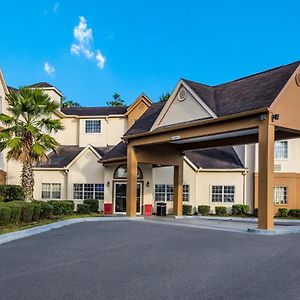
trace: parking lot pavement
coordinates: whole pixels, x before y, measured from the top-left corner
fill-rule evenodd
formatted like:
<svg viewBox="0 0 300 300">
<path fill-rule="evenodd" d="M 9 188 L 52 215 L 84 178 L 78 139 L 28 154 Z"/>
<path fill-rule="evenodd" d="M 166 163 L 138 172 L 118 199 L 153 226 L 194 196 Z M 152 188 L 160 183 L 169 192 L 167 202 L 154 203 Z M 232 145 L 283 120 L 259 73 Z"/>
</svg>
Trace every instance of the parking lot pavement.
<svg viewBox="0 0 300 300">
<path fill-rule="evenodd" d="M 296 234 L 272 236 L 265 236 L 181 226 L 166 226 L 159 223 L 136 221 L 122 221 L 118 222 L 92 222 L 76 224 L 0 245 L 0 299 L 207 299 L 298 299 L 300 292 L 299 280 L 300 272 L 300 235 Z"/>
</svg>

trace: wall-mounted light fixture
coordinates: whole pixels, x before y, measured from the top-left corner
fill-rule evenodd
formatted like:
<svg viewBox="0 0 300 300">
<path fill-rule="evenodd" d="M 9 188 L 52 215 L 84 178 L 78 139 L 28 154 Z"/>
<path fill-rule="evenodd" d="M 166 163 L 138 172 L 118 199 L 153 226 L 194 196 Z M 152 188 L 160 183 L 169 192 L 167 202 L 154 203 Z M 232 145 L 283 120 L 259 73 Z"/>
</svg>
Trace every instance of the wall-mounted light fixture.
<svg viewBox="0 0 300 300">
<path fill-rule="evenodd" d="M 279 120 L 279 114 L 273 114 L 272 117 L 272 121 Z"/>
<path fill-rule="evenodd" d="M 146 187 L 149 187 L 150 185 L 149 181 L 146 182 Z"/>
<path fill-rule="evenodd" d="M 110 182 L 108 180 L 106 185 L 107 185 L 108 188 L 110 186 Z"/>
</svg>

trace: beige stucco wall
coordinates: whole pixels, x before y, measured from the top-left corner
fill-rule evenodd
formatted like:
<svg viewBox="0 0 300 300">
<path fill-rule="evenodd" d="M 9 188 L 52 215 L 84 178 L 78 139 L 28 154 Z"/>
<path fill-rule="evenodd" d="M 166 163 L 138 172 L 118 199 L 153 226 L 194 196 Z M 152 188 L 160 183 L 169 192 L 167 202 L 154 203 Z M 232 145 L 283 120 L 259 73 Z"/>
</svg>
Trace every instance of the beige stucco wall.
<svg viewBox="0 0 300 300">
<path fill-rule="evenodd" d="M 127 121 L 125 117 L 116 117 L 100 118 L 94 117 L 96 118 L 83 119 L 79 119 L 79 145 L 84 147 L 90 144 L 94 146 L 102 147 L 106 147 L 108 145 L 115 145 L 121 140 L 121 136 L 123 135 L 127 125 L 126 124 Z M 101 133 L 85 133 L 85 120 L 101 120 Z"/>
<path fill-rule="evenodd" d="M 53 90 L 46 89 L 42 89 L 44 93 L 48 95 L 55 103 L 60 104 L 61 102 L 61 96 L 58 94 Z"/>
<path fill-rule="evenodd" d="M 185 101 L 179 101 L 176 94 L 173 102 L 165 114 L 159 125 L 159 126 L 163 126 L 183 122 L 198 119 L 210 117 L 210 115 L 200 104 L 186 89 L 187 95 Z"/>
</svg>

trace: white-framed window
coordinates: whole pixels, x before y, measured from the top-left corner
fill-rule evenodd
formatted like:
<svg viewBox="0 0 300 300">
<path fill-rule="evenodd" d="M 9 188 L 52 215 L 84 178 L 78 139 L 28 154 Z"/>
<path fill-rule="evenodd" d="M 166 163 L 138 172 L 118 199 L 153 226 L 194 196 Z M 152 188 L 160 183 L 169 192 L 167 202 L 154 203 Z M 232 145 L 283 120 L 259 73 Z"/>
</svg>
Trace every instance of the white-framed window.
<svg viewBox="0 0 300 300">
<path fill-rule="evenodd" d="M 85 133 L 101 133 L 101 120 L 85 120 Z"/>
<path fill-rule="evenodd" d="M 173 197 L 174 193 L 173 189 L 173 185 L 157 184 L 155 186 L 155 201 L 159 202 L 172 201 L 173 201 Z M 183 201 L 187 202 L 188 200 L 189 202 L 189 185 L 183 185 Z"/>
<path fill-rule="evenodd" d="M 283 205 L 287 204 L 288 200 L 288 188 L 285 186 L 275 186 L 274 189 L 274 204 L 277 205 Z"/>
<path fill-rule="evenodd" d="M 278 160 L 288 159 L 288 141 L 276 141 L 275 144 L 275 159 Z"/>
<path fill-rule="evenodd" d="M 94 199 L 103 200 L 104 198 L 104 184 L 95 184 L 87 183 L 85 184 L 77 183 L 73 185 L 73 199 L 81 199 L 79 200 Z"/>
<path fill-rule="evenodd" d="M 235 186 L 227 185 L 212 185 L 211 190 L 211 202 L 234 202 L 235 198 Z"/>
<path fill-rule="evenodd" d="M 61 199 L 61 184 L 59 183 L 42 183 L 42 199 Z"/>
</svg>

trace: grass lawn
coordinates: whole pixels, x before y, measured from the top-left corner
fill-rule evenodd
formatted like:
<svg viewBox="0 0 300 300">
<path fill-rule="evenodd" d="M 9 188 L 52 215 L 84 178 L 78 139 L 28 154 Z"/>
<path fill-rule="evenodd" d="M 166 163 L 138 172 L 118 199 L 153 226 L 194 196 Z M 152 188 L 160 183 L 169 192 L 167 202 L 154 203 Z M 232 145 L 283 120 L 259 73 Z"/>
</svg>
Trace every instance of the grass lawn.
<svg viewBox="0 0 300 300">
<path fill-rule="evenodd" d="M 92 217 L 100 217 L 104 215 L 99 213 L 81 214 L 75 213 L 71 215 L 66 215 L 54 216 L 50 219 L 44 219 L 37 221 L 39 222 L 26 223 L 22 223 L 22 222 L 17 225 L 15 224 L 9 224 L 4 226 L 0 226 L 0 234 L 3 234 L 16 231 L 21 230 L 27 229 L 35 227 L 52 223 L 65 220 L 77 218 Z"/>
</svg>

